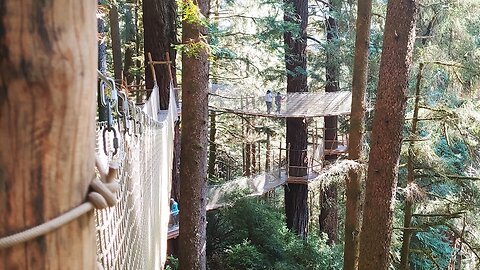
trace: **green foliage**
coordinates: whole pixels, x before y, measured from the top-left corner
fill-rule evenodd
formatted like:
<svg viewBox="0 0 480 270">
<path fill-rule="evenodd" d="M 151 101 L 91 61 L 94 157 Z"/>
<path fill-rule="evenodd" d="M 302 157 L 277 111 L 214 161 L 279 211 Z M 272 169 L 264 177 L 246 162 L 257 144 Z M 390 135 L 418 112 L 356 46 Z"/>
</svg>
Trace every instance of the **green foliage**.
<svg viewBox="0 0 480 270">
<path fill-rule="evenodd" d="M 179 268 L 179 262 L 178 258 L 177 258 L 173 256 L 168 256 L 167 259 L 165 270 L 178 270 Z"/>
<path fill-rule="evenodd" d="M 194 0 L 178 0 L 177 2 L 180 12 L 182 16 L 182 20 L 191 24 L 202 26 L 207 26 L 208 24 L 207 20 L 203 14 L 201 12 L 198 6 Z"/>
<path fill-rule="evenodd" d="M 454 140 L 453 142 L 448 143 L 447 138 L 441 138 L 436 147 L 436 152 L 439 157 L 442 158 L 447 167 L 447 170 L 460 176 L 465 171 L 468 159 L 468 153 L 467 148 L 463 141 Z"/>
<path fill-rule="evenodd" d="M 198 58 L 202 52 L 206 52 L 210 57 L 210 47 L 207 42 L 203 41 L 203 37 L 198 41 L 190 41 L 184 44 L 175 45 L 174 47 L 177 52 L 179 52 L 185 55 L 186 57 L 191 58 Z"/>
<path fill-rule="evenodd" d="M 341 262 L 337 260 L 339 254 L 325 244 L 325 240 L 311 235 L 307 240 L 303 241 L 286 229 L 283 215 L 279 210 L 268 204 L 256 202 L 250 199 L 242 199 L 233 207 L 215 212 L 209 212 L 207 216 L 208 221 L 207 232 L 207 253 L 209 268 L 214 269 L 304 269 L 341 269 Z"/>
<path fill-rule="evenodd" d="M 438 269 L 446 269 L 453 251 L 451 244 L 452 244 L 451 240 L 447 237 L 450 232 L 447 227 L 442 226 L 440 227 L 430 228 L 424 232 L 418 232 L 413 235 L 411 244 L 412 252 L 410 258 L 410 265 L 411 269 L 425 270 Z"/>
<path fill-rule="evenodd" d="M 233 245 L 231 248 L 226 248 L 226 253 L 224 258 L 225 262 L 224 263 L 225 269 L 229 269 L 233 270 L 238 269 L 252 270 L 256 270 L 267 269 L 265 266 L 265 259 L 263 255 L 258 251 L 256 247 L 252 245 L 249 241 L 245 241 L 242 243 Z"/>
</svg>

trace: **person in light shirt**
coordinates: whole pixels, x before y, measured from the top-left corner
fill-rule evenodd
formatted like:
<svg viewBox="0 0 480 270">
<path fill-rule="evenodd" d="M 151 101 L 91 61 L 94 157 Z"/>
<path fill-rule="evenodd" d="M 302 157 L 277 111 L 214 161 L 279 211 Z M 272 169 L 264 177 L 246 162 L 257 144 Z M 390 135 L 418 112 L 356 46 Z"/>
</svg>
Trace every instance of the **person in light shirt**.
<svg viewBox="0 0 480 270">
<path fill-rule="evenodd" d="M 266 105 L 267 109 L 267 113 L 270 114 L 272 108 L 273 96 L 271 90 L 267 90 L 266 94 L 265 94 L 264 98 Z"/>
<path fill-rule="evenodd" d="M 277 92 L 277 96 L 276 94 L 275 98 L 276 112 L 279 113 L 280 113 L 281 109 L 281 103 L 284 98 L 280 93 L 281 92 Z"/>
</svg>

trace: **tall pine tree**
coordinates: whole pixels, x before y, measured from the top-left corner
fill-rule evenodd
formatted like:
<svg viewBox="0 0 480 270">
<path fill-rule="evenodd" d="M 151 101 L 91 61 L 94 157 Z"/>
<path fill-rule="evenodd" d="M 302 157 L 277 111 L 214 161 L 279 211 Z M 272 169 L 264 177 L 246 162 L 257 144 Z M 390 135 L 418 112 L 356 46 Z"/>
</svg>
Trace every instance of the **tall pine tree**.
<svg viewBox="0 0 480 270">
<path fill-rule="evenodd" d="M 359 269 L 387 269 L 389 265 L 389 253 L 392 231 L 393 213 L 398 173 L 398 164 L 402 139 L 402 133 L 405 116 L 407 83 L 411 66 L 415 34 L 415 28 L 417 8 L 415 0 L 390 0 L 388 4 L 384 35 L 375 113 L 373 121 L 367 178 L 362 230 L 360 236 L 360 250 Z"/>
</svg>

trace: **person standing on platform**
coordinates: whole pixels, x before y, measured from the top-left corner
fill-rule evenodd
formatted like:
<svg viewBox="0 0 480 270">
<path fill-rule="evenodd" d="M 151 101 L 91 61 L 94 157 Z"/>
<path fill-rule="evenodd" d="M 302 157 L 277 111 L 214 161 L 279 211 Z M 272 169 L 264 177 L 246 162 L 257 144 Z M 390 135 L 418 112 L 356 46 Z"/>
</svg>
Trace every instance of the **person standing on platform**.
<svg viewBox="0 0 480 270">
<path fill-rule="evenodd" d="M 267 109 L 267 113 L 270 114 L 272 108 L 273 96 L 271 90 L 267 90 L 266 94 L 265 94 L 264 98 L 266 105 Z"/>
<path fill-rule="evenodd" d="M 172 198 L 170 199 L 171 209 L 171 213 L 173 221 L 173 225 L 175 226 L 178 225 L 178 218 L 179 210 L 178 203 Z"/>
<path fill-rule="evenodd" d="M 281 109 L 281 103 L 284 98 L 281 96 L 280 92 L 277 92 L 277 96 L 276 94 L 275 98 L 276 112 L 279 113 L 280 113 Z"/>
</svg>

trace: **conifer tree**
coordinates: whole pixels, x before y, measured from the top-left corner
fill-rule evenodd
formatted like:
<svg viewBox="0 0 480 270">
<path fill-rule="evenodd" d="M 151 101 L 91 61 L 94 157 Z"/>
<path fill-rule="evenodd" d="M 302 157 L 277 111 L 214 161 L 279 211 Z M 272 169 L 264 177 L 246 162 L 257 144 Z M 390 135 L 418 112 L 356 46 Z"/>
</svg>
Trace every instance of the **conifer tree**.
<svg viewBox="0 0 480 270">
<path fill-rule="evenodd" d="M 388 4 L 384 35 L 375 113 L 372 128 L 372 137 L 368 168 L 362 230 L 360 236 L 360 250 L 359 269 L 387 269 L 389 265 L 389 254 L 391 241 L 395 195 L 398 176 L 398 164 L 402 139 L 402 133 L 405 116 L 407 83 L 412 62 L 412 55 L 415 36 L 415 28 L 417 8 L 415 0 L 391 0 Z"/>
<path fill-rule="evenodd" d="M 183 45 L 182 58 L 182 118 L 180 168 L 180 178 L 182 182 L 180 188 L 180 196 L 179 263 L 179 270 L 206 269 L 206 237 L 207 169 L 208 126 L 208 87 L 209 69 L 207 45 L 205 38 L 207 30 L 205 26 L 204 16 L 208 11 L 208 0 L 184 0 L 182 9 L 199 12 L 194 14 L 183 12 L 182 25 L 182 41 Z"/>
</svg>

